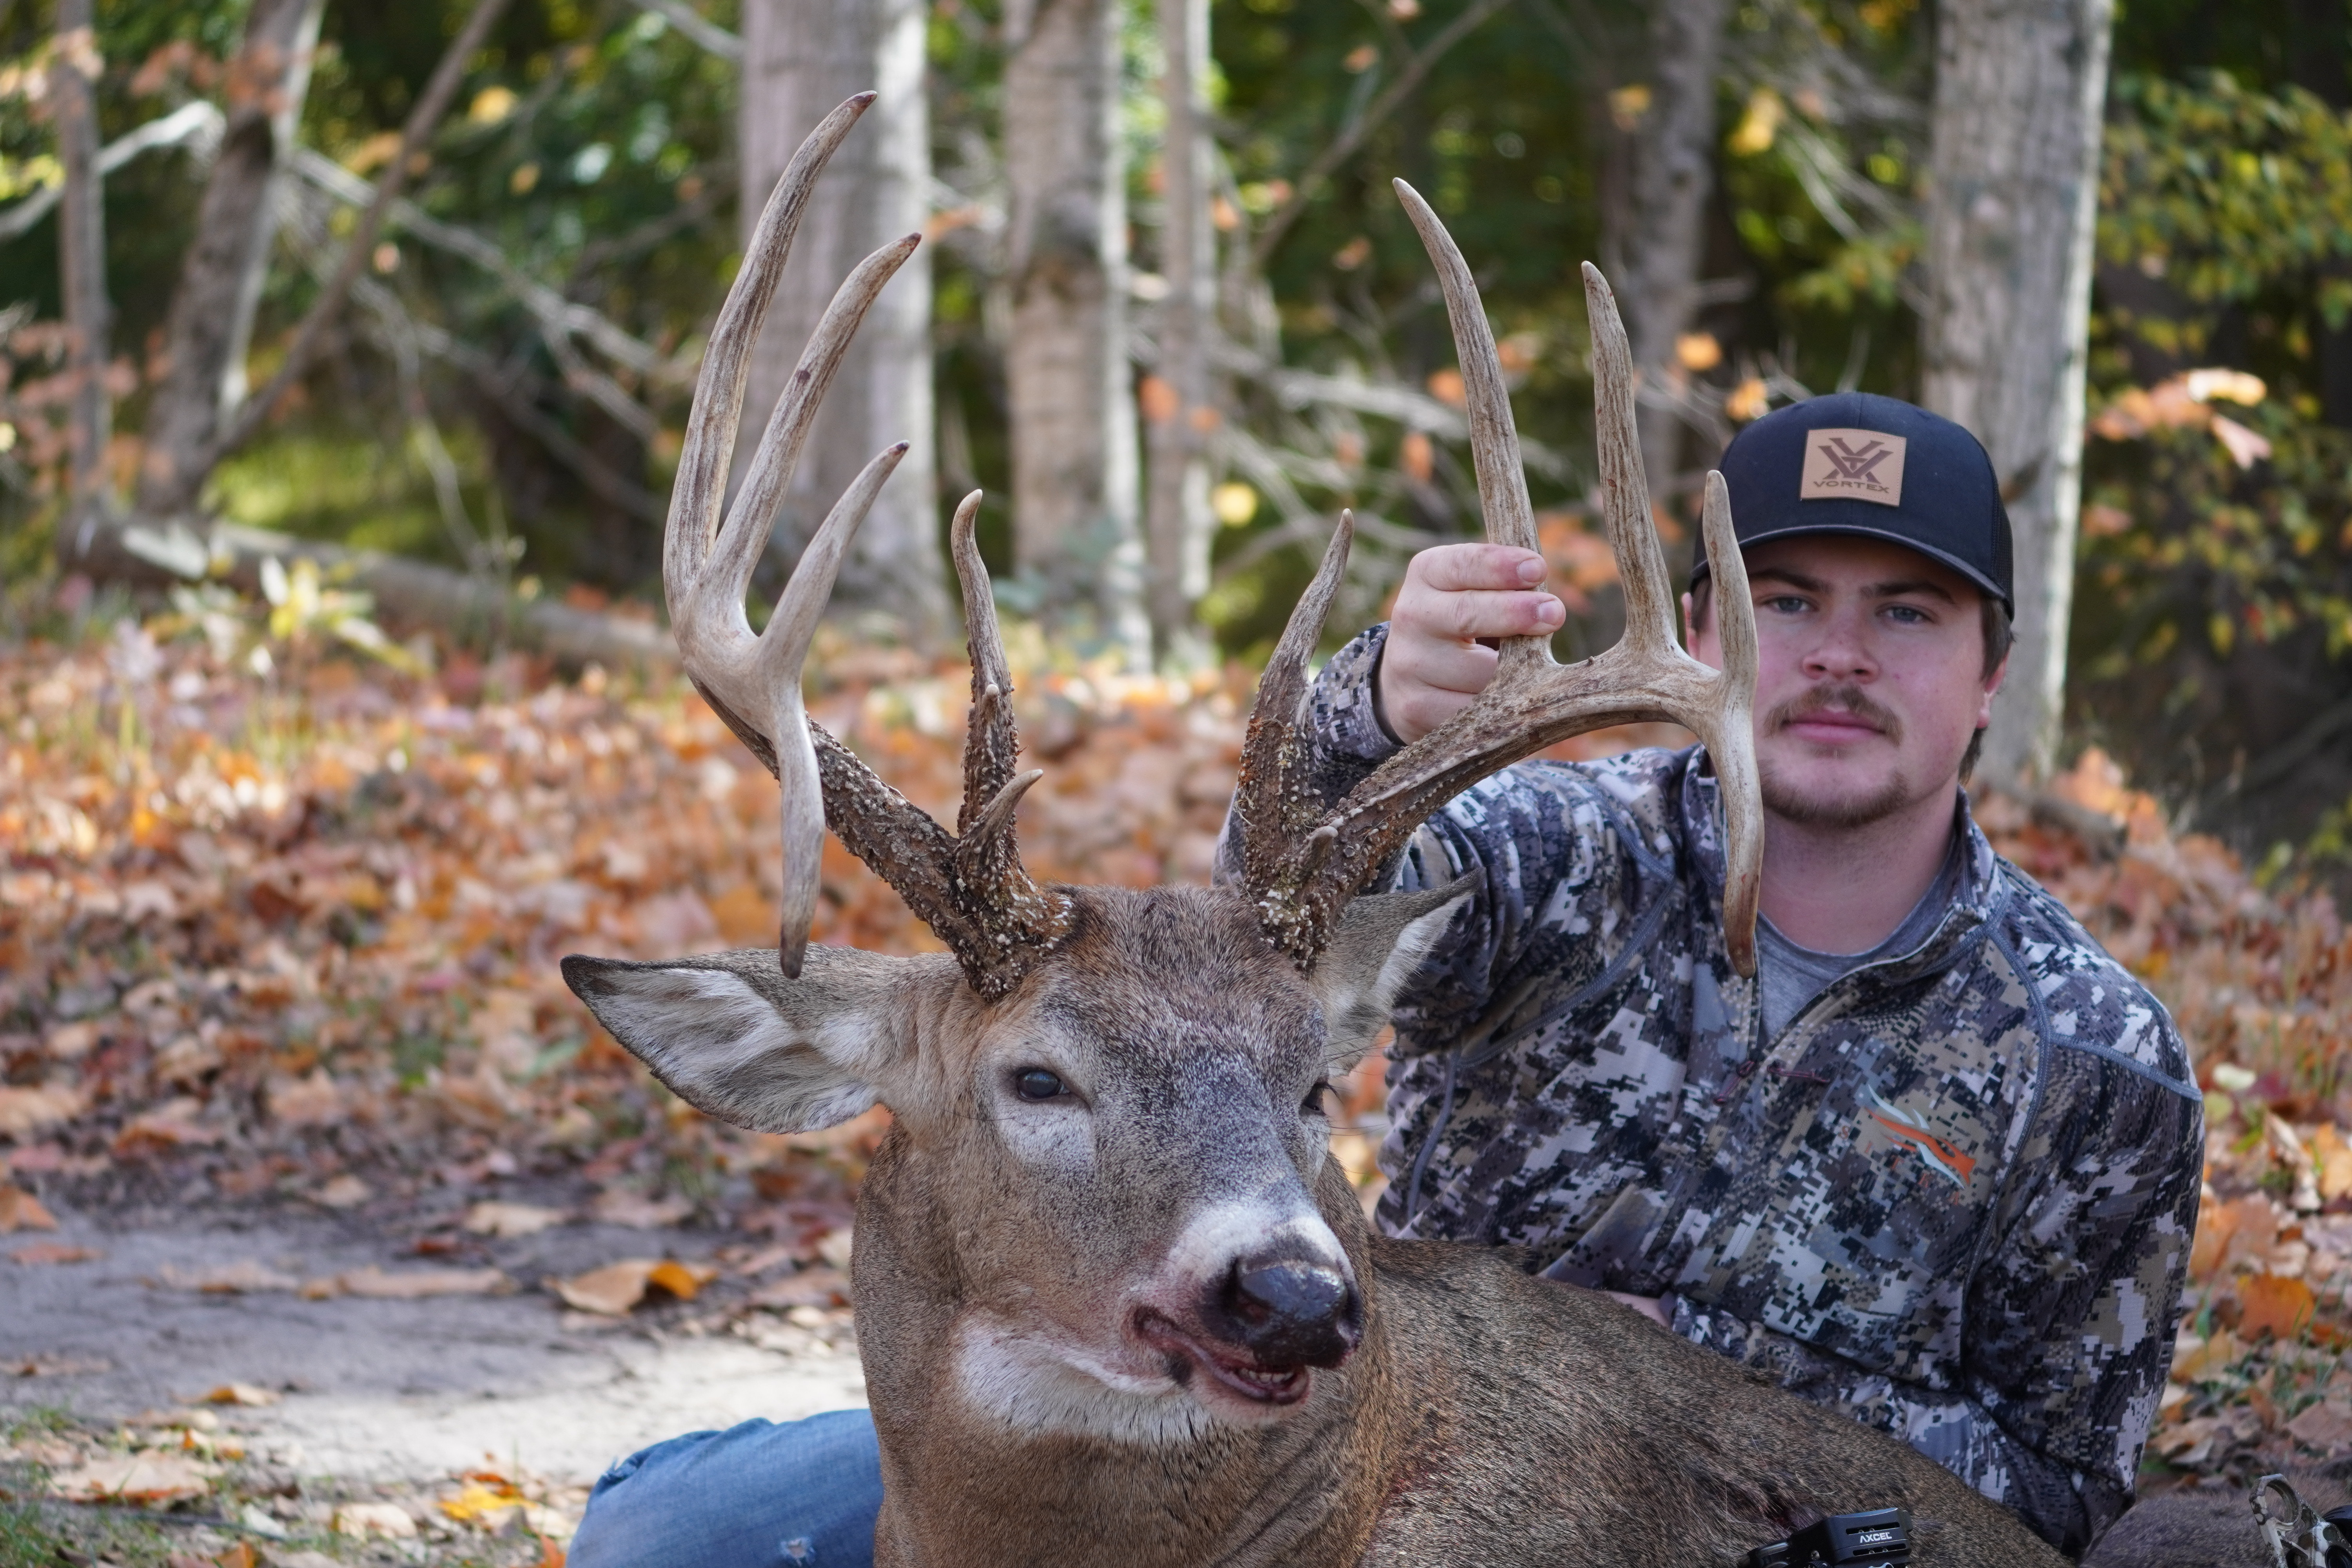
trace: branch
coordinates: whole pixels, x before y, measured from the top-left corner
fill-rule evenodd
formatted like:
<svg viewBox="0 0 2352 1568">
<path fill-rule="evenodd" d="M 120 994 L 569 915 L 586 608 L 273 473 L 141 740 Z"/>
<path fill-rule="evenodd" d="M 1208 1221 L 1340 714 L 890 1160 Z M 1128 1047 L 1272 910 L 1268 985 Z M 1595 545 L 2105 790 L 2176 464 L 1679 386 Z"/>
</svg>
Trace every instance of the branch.
<svg viewBox="0 0 2352 1568">
<path fill-rule="evenodd" d="M 476 231 L 434 218 L 407 200 L 396 199 L 391 205 L 386 218 L 425 243 L 470 260 L 496 276 L 546 330 L 557 335 L 583 337 L 614 360 L 654 379 L 681 384 L 690 380 L 698 362 L 667 357 L 589 306 L 568 300 L 559 291 L 522 272 L 495 242 Z M 295 154 L 294 168 L 306 180 L 337 201 L 364 209 L 373 208 L 380 190 L 314 150 L 305 148 Z"/>
<path fill-rule="evenodd" d="M 278 401 L 303 374 L 325 341 L 326 328 L 341 310 L 362 268 L 368 264 L 376 237 L 406 180 L 411 162 L 423 148 L 448 108 L 469 59 L 478 51 L 508 0 L 478 0 L 469 17 L 442 58 L 404 125 L 400 144 L 372 203 L 364 212 L 334 275 L 298 327 L 282 365 L 265 388 L 243 405 L 233 423 L 212 441 L 203 455 L 207 470 L 251 438 L 268 420 Z"/>
<path fill-rule="evenodd" d="M 1512 0 L 1475 0 L 1408 60 L 1395 80 L 1308 165 L 1289 199 L 1275 211 L 1254 241 L 1251 253 L 1253 264 L 1262 269 L 1307 203 L 1336 170 L 1357 151 L 1366 137 L 1411 96 L 1435 64 L 1453 46 L 1497 12 L 1508 5 Z"/>
<path fill-rule="evenodd" d="M 662 16 L 692 42 L 710 53 L 739 63 L 745 58 L 745 47 L 741 38 L 703 17 L 682 0 L 634 0 L 640 9 Z"/>
<path fill-rule="evenodd" d="M 201 151 L 205 143 L 216 142 L 226 123 L 221 112 L 207 100 L 196 100 L 136 128 L 101 149 L 97 164 L 100 177 L 111 174 L 142 153 L 162 147 L 193 143 Z M 24 235 L 57 206 L 63 195 L 62 184 L 51 184 L 25 198 L 0 215 L 0 245 Z"/>
</svg>

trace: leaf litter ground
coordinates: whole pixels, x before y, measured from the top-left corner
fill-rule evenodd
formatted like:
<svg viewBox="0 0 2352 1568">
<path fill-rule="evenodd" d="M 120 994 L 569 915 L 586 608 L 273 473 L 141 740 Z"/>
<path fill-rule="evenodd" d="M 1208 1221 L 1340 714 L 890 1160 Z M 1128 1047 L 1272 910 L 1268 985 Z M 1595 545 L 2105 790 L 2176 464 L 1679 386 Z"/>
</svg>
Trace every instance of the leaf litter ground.
<svg viewBox="0 0 2352 1568">
<path fill-rule="evenodd" d="M 567 681 L 515 657 L 417 679 L 328 658 L 256 667 L 165 622 L 121 622 L 69 647 L 34 644 L 0 658 L 0 1279 L 28 1310 L 0 1320 L 0 1568 L 18 1541 L 78 1530 L 82 1556 L 136 1561 L 553 1561 L 603 1459 L 676 1431 L 860 1400 L 844 1272 L 856 1184 L 884 1113 L 809 1138 L 753 1136 L 702 1119 L 638 1070 L 562 988 L 555 960 L 572 950 L 646 959 L 773 940 L 775 785 L 687 688 L 588 673 Z M 2341 1073 L 2352 1017 L 2352 947 L 2326 898 L 2266 892 L 2212 839 L 2180 836 L 2095 752 L 2054 784 L 2058 814 L 1989 797 L 1979 819 L 2172 1006 L 2197 1053 L 2212 1129 L 2190 1303 L 2146 1479 L 2243 1479 L 2284 1460 L 2352 1454 L 2352 1103 Z M 1205 879 L 1239 749 L 1245 673 L 1175 682 L 1051 666 L 1033 648 L 1017 677 L 1025 742 L 1047 777 L 1023 809 L 1024 852 L 1041 877 L 1134 885 Z M 952 810 L 966 682 L 964 668 L 839 643 L 820 650 L 811 710 L 920 805 Z M 832 844 L 814 939 L 905 952 L 938 945 L 887 889 Z M 1377 1060 L 1353 1080 L 1339 1152 L 1371 1195 L 1380 1094 Z M 1674 739 L 1659 731 L 1585 737 L 1563 755 Z M 2120 824 L 2120 847 L 2080 829 L 2086 816 Z"/>
</svg>

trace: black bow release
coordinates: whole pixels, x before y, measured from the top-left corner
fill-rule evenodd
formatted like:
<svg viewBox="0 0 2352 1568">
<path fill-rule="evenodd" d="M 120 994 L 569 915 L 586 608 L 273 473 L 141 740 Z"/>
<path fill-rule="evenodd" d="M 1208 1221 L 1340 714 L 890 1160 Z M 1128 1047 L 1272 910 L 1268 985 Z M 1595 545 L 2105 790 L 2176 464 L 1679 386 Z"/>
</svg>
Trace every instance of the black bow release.
<svg viewBox="0 0 2352 1568">
<path fill-rule="evenodd" d="M 1759 1547 L 1748 1553 L 1748 1568 L 1904 1568 L 1912 1563 L 1910 1537 L 1911 1520 L 1906 1509 L 1887 1508 L 1831 1516 L 1793 1533 L 1788 1540 Z"/>
</svg>

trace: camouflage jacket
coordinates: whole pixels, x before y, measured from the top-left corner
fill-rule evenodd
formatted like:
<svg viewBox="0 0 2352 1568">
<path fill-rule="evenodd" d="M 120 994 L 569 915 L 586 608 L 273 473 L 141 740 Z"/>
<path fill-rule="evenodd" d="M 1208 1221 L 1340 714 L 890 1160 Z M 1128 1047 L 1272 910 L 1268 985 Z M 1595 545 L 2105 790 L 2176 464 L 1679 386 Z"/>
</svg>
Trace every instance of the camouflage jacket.
<svg viewBox="0 0 2352 1568">
<path fill-rule="evenodd" d="M 1960 806 L 1961 892 L 1924 945 L 1844 975 L 1773 1037 L 1764 1038 L 1756 984 L 1730 969 L 1720 926 L 1721 818 L 1702 750 L 1637 752 L 1600 763 L 1522 763 L 1470 790 L 1429 821 L 1407 850 L 1397 885 L 1428 886 L 1475 872 L 1482 886 L 1396 1007 L 1381 1225 L 1391 1233 L 1527 1247 L 1549 1276 L 1669 1300 L 1674 1330 L 1912 1443 L 2076 1555 L 2127 1505 L 2166 1377 L 2200 1188 L 2203 1110 L 2182 1043 L 2163 1007 L 2043 889 L 1996 854 Z M 1324 668 L 1312 695 L 1321 788 L 1336 798 L 1393 749 L 1370 700 L 1384 626 L 1356 639 Z"/>
</svg>

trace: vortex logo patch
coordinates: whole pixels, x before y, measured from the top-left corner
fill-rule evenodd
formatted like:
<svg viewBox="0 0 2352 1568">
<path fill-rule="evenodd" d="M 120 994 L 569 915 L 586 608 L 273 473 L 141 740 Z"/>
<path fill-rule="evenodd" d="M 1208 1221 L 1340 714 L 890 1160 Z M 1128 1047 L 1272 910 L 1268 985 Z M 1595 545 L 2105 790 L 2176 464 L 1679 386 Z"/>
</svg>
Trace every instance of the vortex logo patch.
<svg viewBox="0 0 2352 1568">
<path fill-rule="evenodd" d="M 1906 438 L 1861 429 L 1818 429 L 1809 434 L 1801 485 L 1801 500 L 1834 499 L 1861 500 L 1891 506 L 1900 505 Z"/>
</svg>

